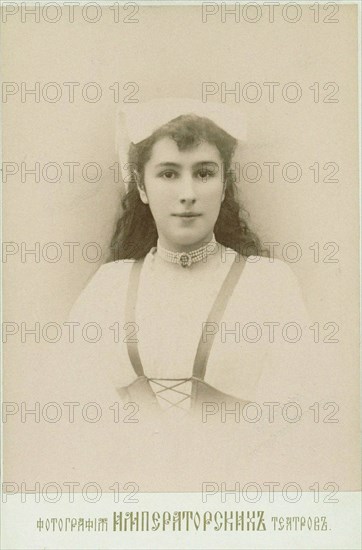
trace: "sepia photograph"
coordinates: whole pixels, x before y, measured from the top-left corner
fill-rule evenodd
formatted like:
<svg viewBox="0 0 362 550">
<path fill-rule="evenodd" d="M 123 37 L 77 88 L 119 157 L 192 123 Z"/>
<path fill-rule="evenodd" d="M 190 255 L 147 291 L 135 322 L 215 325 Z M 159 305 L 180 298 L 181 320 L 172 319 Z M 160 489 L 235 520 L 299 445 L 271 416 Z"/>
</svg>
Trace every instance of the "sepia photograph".
<svg viewBox="0 0 362 550">
<path fill-rule="evenodd" d="M 155 2 L 3 2 L 2 7 L 2 182 L 3 226 L 2 253 L 3 297 L 2 347 L 2 470 L 3 548 L 65 548 L 360 548 L 360 373 L 359 369 L 360 277 L 360 121 L 359 26 L 361 5 L 357 2 Z"/>
</svg>

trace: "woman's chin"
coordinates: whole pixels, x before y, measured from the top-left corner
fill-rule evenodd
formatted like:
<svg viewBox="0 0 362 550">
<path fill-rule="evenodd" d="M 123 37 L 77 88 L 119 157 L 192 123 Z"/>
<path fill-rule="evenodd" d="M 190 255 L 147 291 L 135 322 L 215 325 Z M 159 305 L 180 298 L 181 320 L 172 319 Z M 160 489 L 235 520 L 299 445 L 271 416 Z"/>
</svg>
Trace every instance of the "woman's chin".
<svg viewBox="0 0 362 550">
<path fill-rule="evenodd" d="M 167 241 L 172 248 L 176 250 L 186 247 L 190 248 L 199 247 L 206 244 L 210 241 L 212 235 L 212 231 L 201 232 L 197 232 L 186 229 L 168 236 Z"/>
</svg>

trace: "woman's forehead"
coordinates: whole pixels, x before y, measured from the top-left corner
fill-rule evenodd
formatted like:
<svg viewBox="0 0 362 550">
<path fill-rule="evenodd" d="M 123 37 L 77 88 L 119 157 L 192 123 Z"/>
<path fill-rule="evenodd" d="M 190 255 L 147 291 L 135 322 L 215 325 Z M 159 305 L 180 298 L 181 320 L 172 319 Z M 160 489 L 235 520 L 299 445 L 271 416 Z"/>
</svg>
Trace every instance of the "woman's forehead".
<svg viewBox="0 0 362 550">
<path fill-rule="evenodd" d="M 198 144 L 183 150 L 179 150 L 177 143 L 170 137 L 163 137 L 156 142 L 153 146 L 151 156 L 148 162 L 152 165 L 170 163 L 186 165 L 187 164 L 194 164 L 200 162 L 213 162 L 220 163 L 222 159 L 219 151 L 215 144 L 213 144 L 207 141 L 202 141 Z"/>
</svg>

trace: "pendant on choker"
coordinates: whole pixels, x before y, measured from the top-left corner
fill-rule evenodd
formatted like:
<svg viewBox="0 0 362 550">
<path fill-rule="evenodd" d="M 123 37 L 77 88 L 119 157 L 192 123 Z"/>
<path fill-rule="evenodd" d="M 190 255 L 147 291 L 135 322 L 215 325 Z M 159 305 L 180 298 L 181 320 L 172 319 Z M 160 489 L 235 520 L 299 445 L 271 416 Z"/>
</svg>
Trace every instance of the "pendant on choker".
<svg viewBox="0 0 362 550">
<path fill-rule="evenodd" d="M 194 263 L 202 261 L 206 261 L 207 257 L 210 253 L 214 253 L 214 247 L 209 245 L 215 245 L 216 247 L 217 243 L 214 234 L 212 240 L 199 248 L 195 250 L 188 252 L 174 252 L 166 249 L 162 247 L 158 240 L 156 249 L 157 253 L 160 257 L 166 261 L 173 263 L 177 263 L 184 268 L 189 267 Z"/>
<path fill-rule="evenodd" d="M 182 253 L 179 257 L 179 261 L 181 265 L 183 268 L 188 267 L 190 267 L 192 263 L 192 258 L 190 254 L 186 253 Z"/>
</svg>

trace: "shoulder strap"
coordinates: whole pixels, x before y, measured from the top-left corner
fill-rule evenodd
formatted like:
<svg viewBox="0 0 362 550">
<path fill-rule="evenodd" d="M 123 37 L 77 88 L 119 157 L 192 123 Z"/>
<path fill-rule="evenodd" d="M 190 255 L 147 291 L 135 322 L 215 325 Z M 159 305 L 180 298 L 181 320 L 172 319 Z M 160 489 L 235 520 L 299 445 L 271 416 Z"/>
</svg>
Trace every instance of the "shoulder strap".
<svg viewBox="0 0 362 550">
<path fill-rule="evenodd" d="M 135 313 L 140 275 L 143 262 L 143 259 L 134 262 L 131 269 L 129 276 L 128 288 L 127 292 L 126 311 L 125 309 L 126 316 L 125 318 L 127 323 L 136 323 L 135 318 Z M 144 372 L 137 344 L 137 339 L 133 340 L 133 341 L 127 338 L 127 349 L 130 360 L 134 370 L 137 376 L 144 376 Z"/>
<path fill-rule="evenodd" d="M 219 323 L 222 318 L 224 312 L 235 287 L 239 279 L 246 262 L 244 258 L 241 254 L 237 254 L 231 267 L 221 287 L 208 316 L 206 323 Z M 206 367 L 207 363 L 213 343 L 215 332 L 209 335 L 206 341 L 204 331 L 202 330 L 193 366 L 193 376 L 199 379 L 203 380 L 205 375 Z"/>
</svg>

